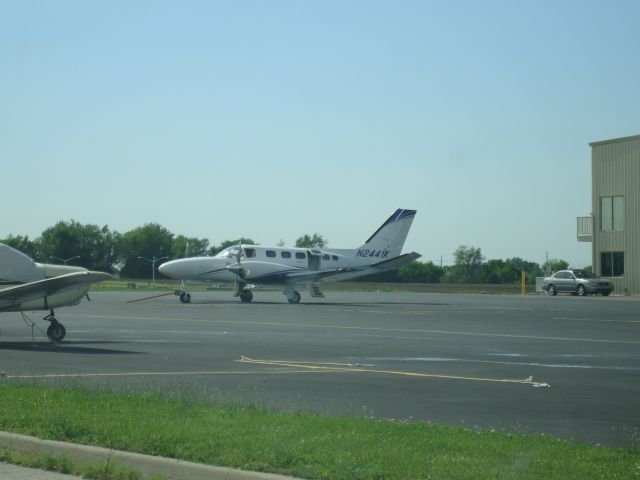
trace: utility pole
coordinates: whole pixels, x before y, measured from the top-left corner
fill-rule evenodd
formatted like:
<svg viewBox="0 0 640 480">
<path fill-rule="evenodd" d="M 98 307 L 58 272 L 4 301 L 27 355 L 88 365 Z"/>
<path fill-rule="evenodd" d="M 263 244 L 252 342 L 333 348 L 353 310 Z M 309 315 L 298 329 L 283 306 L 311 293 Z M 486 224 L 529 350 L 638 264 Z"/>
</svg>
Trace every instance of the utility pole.
<svg viewBox="0 0 640 480">
<path fill-rule="evenodd" d="M 146 257 L 139 256 L 136 258 L 146 260 L 150 262 L 152 266 L 152 288 L 156 287 L 155 286 L 155 263 L 159 261 L 167 258 L 169 258 L 165 256 L 157 258 L 154 255 L 153 259 L 146 258 Z"/>
</svg>

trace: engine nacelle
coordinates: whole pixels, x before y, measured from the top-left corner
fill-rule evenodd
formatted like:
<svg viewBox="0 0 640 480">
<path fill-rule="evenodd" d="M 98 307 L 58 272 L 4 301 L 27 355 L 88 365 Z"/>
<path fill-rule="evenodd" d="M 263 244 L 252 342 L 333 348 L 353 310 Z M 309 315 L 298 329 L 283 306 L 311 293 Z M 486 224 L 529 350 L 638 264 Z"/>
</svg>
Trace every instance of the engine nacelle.
<svg viewBox="0 0 640 480">
<path fill-rule="evenodd" d="M 242 281 L 259 281 L 260 283 L 281 282 L 284 275 L 296 271 L 303 271 L 304 268 L 270 262 L 256 261 L 249 260 L 227 266 L 227 270 L 237 275 Z"/>
</svg>

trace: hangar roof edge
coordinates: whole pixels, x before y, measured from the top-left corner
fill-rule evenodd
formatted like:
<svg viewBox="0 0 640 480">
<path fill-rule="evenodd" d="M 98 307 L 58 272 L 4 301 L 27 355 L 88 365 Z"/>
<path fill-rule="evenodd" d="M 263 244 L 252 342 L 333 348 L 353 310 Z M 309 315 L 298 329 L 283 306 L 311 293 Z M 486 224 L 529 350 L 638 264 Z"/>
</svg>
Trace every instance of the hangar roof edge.
<svg viewBox="0 0 640 480">
<path fill-rule="evenodd" d="M 640 135 L 633 135 L 635 136 L 630 136 L 600 141 L 593 142 L 589 143 L 590 148 L 591 147 L 598 146 L 607 144 L 616 143 L 633 140 L 640 140 Z"/>
</svg>

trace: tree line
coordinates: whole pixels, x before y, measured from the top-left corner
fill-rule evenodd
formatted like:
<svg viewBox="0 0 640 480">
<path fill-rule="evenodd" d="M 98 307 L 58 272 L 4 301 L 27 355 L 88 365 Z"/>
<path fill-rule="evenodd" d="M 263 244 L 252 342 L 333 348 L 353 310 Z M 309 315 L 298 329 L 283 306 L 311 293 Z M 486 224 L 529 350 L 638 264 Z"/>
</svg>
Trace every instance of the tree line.
<svg viewBox="0 0 640 480">
<path fill-rule="evenodd" d="M 111 230 L 108 226 L 84 224 L 72 220 L 61 221 L 43 231 L 40 236 L 32 240 L 27 236 L 10 234 L 7 238 L 0 239 L 0 243 L 4 243 L 29 256 L 36 261 L 42 263 L 56 263 L 80 266 L 93 270 L 117 273 L 123 278 L 150 278 L 152 265 L 158 266 L 164 261 L 192 256 L 214 255 L 230 246 L 240 244 L 246 245 L 257 244 L 253 239 L 241 237 L 237 239 L 227 240 L 218 245 L 213 245 L 206 239 L 174 234 L 160 224 L 148 223 L 124 233 Z M 296 246 L 300 247 L 325 246 L 328 242 L 321 234 L 315 233 L 311 235 L 305 234 L 296 240 Z M 279 242 L 284 246 L 284 241 Z"/>
<path fill-rule="evenodd" d="M 258 243 L 249 238 L 226 240 L 218 245 L 211 244 L 207 239 L 174 234 L 160 224 L 148 223 L 124 233 L 113 231 L 107 226 L 84 224 L 72 220 L 59 222 L 43 231 L 40 236 L 32 240 L 28 236 L 10 235 L 0 241 L 28 255 L 36 261 L 43 263 L 63 263 L 111 273 L 117 273 L 123 278 L 150 278 L 152 265 L 156 267 L 164 261 L 192 256 L 214 255 L 230 246 L 240 244 L 246 245 Z M 458 246 L 454 253 L 454 265 L 448 266 L 437 265 L 430 261 L 425 262 L 415 261 L 396 270 L 365 277 L 365 281 L 428 283 L 519 283 L 522 270 L 527 273 L 527 282 L 534 282 L 536 276 L 543 276 L 545 272 L 556 271 L 568 267 L 567 261 L 552 260 L 542 265 L 517 258 L 485 261 L 480 248 L 464 246 Z M 296 240 L 295 247 L 325 247 L 329 241 L 317 232 L 312 235 L 306 234 Z M 284 246 L 282 239 L 278 245 Z"/>
</svg>

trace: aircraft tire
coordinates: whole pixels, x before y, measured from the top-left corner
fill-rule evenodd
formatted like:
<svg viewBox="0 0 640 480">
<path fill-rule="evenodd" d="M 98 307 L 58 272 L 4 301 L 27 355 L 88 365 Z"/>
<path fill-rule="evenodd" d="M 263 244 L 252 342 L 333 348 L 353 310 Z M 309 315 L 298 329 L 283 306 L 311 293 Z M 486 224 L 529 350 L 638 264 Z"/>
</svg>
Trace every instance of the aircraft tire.
<svg viewBox="0 0 640 480">
<path fill-rule="evenodd" d="M 61 342 L 66 335 L 66 330 L 64 326 L 56 321 L 53 321 L 47 330 L 47 336 L 52 340 L 56 342 Z"/>
<path fill-rule="evenodd" d="M 292 304 L 298 304 L 300 301 L 301 297 L 298 291 L 294 291 L 292 297 L 288 297 L 288 302 Z"/>
<path fill-rule="evenodd" d="M 253 298 L 253 295 L 251 291 L 249 290 L 245 290 L 240 293 L 240 298 L 242 302 L 247 303 L 251 302 Z"/>
<path fill-rule="evenodd" d="M 180 294 L 180 301 L 183 303 L 190 303 L 191 297 L 190 293 L 184 292 Z"/>
</svg>

